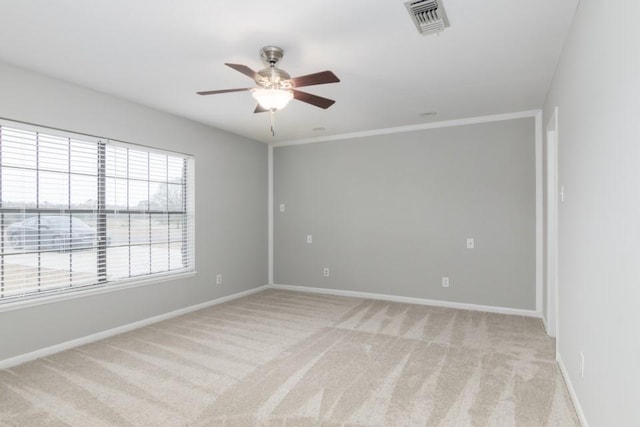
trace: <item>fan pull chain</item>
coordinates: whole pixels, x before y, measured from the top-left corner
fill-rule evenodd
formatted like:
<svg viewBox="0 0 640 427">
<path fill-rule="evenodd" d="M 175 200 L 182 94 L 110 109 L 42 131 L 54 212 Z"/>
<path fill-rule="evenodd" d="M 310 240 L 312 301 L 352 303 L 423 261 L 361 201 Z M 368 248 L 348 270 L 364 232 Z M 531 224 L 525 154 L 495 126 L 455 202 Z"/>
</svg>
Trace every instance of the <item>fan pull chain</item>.
<svg viewBox="0 0 640 427">
<path fill-rule="evenodd" d="M 270 112 L 270 119 L 271 125 L 270 129 L 273 137 L 274 135 L 275 137 L 275 109 L 271 109 Z"/>
</svg>

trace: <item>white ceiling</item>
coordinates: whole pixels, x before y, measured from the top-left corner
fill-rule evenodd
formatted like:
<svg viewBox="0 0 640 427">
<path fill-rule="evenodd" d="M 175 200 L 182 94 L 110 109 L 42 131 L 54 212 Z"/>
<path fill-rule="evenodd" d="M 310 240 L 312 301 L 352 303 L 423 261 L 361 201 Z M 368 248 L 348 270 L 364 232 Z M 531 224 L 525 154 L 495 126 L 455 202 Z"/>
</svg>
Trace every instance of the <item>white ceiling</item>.
<svg viewBox="0 0 640 427">
<path fill-rule="evenodd" d="M 401 0 L 180 0 L 3 0 L 0 15 L 0 60 L 188 118 L 261 141 L 283 141 L 478 116 L 541 108 L 578 0 L 443 0 L 451 26 L 439 35 L 419 36 Z M 255 103 L 249 92 L 196 96 L 196 91 L 253 86 L 251 79 L 223 65 L 228 62 L 245 64 L 256 70 L 262 68 L 258 50 L 264 45 L 278 45 L 286 51 L 280 66 L 294 76 L 330 69 L 341 79 L 340 83 L 304 88 L 309 92 L 338 101 L 327 111 L 296 101 L 276 114 L 276 137 L 270 135 L 268 114 L 253 114 Z M 436 118 L 422 118 L 419 113 L 438 111 Z"/>
</svg>

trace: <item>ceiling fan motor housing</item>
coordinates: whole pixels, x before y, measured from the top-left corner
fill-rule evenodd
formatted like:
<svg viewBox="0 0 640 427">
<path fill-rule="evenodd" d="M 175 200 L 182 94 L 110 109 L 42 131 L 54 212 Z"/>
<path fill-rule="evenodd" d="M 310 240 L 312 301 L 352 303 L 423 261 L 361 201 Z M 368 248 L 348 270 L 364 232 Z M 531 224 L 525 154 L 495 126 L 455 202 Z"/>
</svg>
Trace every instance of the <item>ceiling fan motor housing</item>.
<svg viewBox="0 0 640 427">
<path fill-rule="evenodd" d="M 269 67 L 259 71 L 257 73 L 267 81 L 259 80 L 256 82 L 266 87 L 276 86 L 279 88 L 290 88 L 293 86 L 290 80 L 291 78 L 289 74 L 283 70 L 275 67 Z"/>
</svg>

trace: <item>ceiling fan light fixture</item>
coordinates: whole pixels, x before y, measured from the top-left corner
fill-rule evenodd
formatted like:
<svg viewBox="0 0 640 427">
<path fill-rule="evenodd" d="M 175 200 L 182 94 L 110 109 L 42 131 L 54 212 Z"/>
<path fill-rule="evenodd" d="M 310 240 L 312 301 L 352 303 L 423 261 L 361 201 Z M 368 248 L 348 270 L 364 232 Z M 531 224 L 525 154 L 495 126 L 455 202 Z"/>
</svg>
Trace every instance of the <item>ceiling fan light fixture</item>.
<svg viewBox="0 0 640 427">
<path fill-rule="evenodd" d="M 266 88 L 258 88 L 253 90 L 252 91 L 252 95 L 256 101 L 260 104 L 261 107 L 267 110 L 279 110 L 285 107 L 293 97 L 293 93 L 291 90 Z"/>
</svg>

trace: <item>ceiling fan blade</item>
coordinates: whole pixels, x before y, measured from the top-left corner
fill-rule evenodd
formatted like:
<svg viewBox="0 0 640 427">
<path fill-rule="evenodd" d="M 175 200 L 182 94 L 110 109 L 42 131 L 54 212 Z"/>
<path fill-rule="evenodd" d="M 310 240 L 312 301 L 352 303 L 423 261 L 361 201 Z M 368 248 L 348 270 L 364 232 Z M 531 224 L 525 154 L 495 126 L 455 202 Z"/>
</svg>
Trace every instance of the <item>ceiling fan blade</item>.
<svg viewBox="0 0 640 427">
<path fill-rule="evenodd" d="M 325 71 L 293 78 L 291 80 L 295 88 L 296 87 L 300 87 L 323 84 L 340 82 L 339 78 L 331 71 Z"/>
<path fill-rule="evenodd" d="M 226 63 L 224 64 L 243 74 L 251 78 L 255 81 L 258 82 L 264 80 L 264 77 L 263 77 L 253 70 L 247 66 L 246 65 L 238 64 Z"/>
<path fill-rule="evenodd" d="M 257 104 L 255 109 L 254 112 L 255 113 L 259 113 L 268 112 L 269 110 L 264 108 L 259 104 Z"/>
<path fill-rule="evenodd" d="M 320 108 L 326 109 L 335 103 L 335 101 L 330 99 L 311 94 L 297 90 L 293 89 L 294 98 L 300 101 L 316 106 Z"/>
<path fill-rule="evenodd" d="M 248 91 L 254 88 L 238 88 L 236 89 L 231 89 L 219 90 L 207 91 L 197 92 L 197 94 L 202 95 L 209 95 L 225 93 L 233 92 Z"/>
</svg>

